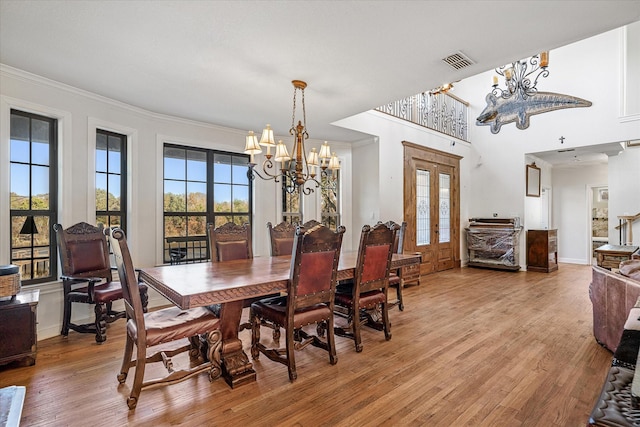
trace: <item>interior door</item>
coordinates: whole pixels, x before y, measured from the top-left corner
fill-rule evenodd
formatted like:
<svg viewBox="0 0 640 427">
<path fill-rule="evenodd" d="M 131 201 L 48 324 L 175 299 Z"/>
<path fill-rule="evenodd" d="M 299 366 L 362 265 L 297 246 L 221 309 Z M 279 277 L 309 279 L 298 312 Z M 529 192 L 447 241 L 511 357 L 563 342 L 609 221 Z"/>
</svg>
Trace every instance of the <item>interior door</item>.
<svg viewBox="0 0 640 427">
<path fill-rule="evenodd" d="M 404 208 L 407 227 L 405 238 L 405 250 L 422 253 L 421 275 L 452 268 L 460 265 L 459 248 L 460 244 L 459 233 L 459 185 L 457 164 L 459 163 L 459 157 L 427 149 L 423 147 L 408 146 L 405 142 L 405 204 Z"/>
</svg>

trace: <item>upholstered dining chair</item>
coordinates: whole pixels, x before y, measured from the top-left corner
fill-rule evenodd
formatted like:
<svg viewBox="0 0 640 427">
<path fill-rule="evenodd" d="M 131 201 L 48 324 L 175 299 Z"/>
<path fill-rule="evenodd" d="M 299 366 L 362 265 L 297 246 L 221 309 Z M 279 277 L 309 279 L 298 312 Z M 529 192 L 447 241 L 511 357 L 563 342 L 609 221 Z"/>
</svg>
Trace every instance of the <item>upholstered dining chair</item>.
<svg viewBox="0 0 640 427">
<path fill-rule="evenodd" d="M 267 222 L 267 227 L 270 239 L 271 256 L 292 255 L 292 251 L 295 232 L 297 225 L 284 221 L 274 227 L 271 222 Z"/>
<path fill-rule="evenodd" d="M 54 224 L 54 228 L 57 238 L 58 251 L 62 268 L 63 300 L 63 320 L 61 334 L 67 337 L 70 329 L 80 333 L 94 333 L 96 342 L 101 343 L 107 339 L 106 332 L 106 324 L 126 316 L 124 311 L 113 311 L 112 303 L 123 298 L 121 283 L 113 280 L 112 271 L 109 258 L 109 248 L 102 226 L 96 227 L 85 222 L 80 222 L 66 229 L 60 224 Z M 95 318 L 94 323 L 80 325 L 71 322 L 72 308 L 73 303 L 81 303 L 94 305 Z M 146 311 L 148 299 L 146 285 L 141 284 L 139 288 L 142 307 Z"/>
<path fill-rule="evenodd" d="M 388 302 L 387 295 L 393 247 L 397 228 L 388 226 L 380 222 L 373 227 L 366 225 L 362 228 L 358 252 L 354 279 L 340 284 L 337 288 L 335 298 L 336 312 L 346 317 L 348 323 L 346 327 L 335 326 L 336 335 L 353 339 L 357 353 L 362 351 L 361 330 L 362 324 L 384 331 L 386 341 L 391 339 L 390 323 L 388 313 Z"/>
<path fill-rule="evenodd" d="M 337 363 L 333 323 L 334 296 L 337 277 L 337 270 L 343 235 L 346 228 L 340 226 L 335 232 L 324 226 L 318 225 L 310 229 L 299 227 L 296 231 L 287 292 L 286 296 L 262 299 L 251 304 L 250 319 L 252 329 L 251 352 L 253 359 L 258 359 L 261 352 L 271 360 L 287 365 L 290 381 L 294 381 L 297 377 L 294 351 L 306 348 L 310 344 L 323 349 L 329 353 L 330 364 Z M 286 332 L 286 348 L 268 348 L 260 342 L 260 327 L 268 324 L 275 325 L 275 328 L 284 328 Z M 302 328 L 312 324 L 317 324 L 317 335 L 310 334 Z M 326 332 L 326 339 L 321 338 Z"/>
<path fill-rule="evenodd" d="M 135 367 L 134 380 L 127 402 L 129 409 L 134 409 L 138 402 L 140 394 L 143 389 L 180 382 L 208 369 L 210 381 L 219 378 L 222 372 L 220 363 L 222 343 L 222 334 L 220 330 L 220 320 L 207 307 L 199 307 L 187 310 L 183 310 L 177 307 L 172 307 L 145 313 L 142 307 L 138 283 L 124 232 L 118 228 L 105 230 L 109 237 L 122 285 L 127 321 L 127 334 L 122 365 L 117 378 L 120 384 L 125 383 L 131 367 Z M 166 376 L 145 380 L 145 369 L 147 364 L 162 362 L 168 371 Z M 176 355 L 188 351 L 191 359 L 190 367 L 178 370 L 175 369 L 172 358 Z M 133 359 L 134 345 L 137 350 Z M 173 348 L 168 348 L 170 342 Z"/>
<path fill-rule="evenodd" d="M 402 279 L 401 269 L 395 269 L 390 271 L 389 282 L 389 288 L 395 288 L 397 298 L 395 301 L 389 302 L 389 309 L 397 305 L 400 311 L 404 310 L 403 292 L 404 282 Z M 400 225 L 392 221 L 388 221 L 384 224 L 390 228 L 397 228 L 397 230 L 392 252 L 398 254 L 402 254 L 404 245 L 404 236 L 407 224 L 404 220 Z"/>
<path fill-rule="evenodd" d="M 216 228 L 214 223 L 208 223 L 206 227 L 211 254 L 211 262 L 224 262 L 242 259 L 253 259 L 251 226 L 247 223 L 239 225 L 232 222 L 228 222 Z M 243 302 L 243 307 L 248 309 L 253 301 L 260 299 L 257 297 L 252 299 L 248 299 Z M 239 325 L 239 332 L 250 328 L 250 322 L 244 322 Z M 219 316 L 221 307 L 218 303 L 209 307 Z M 274 335 L 279 331 L 274 331 Z"/>
<path fill-rule="evenodd" d="M 251 226 L 248 224 L 239 225 L 232 222 L 228 222 L 216 228 L 214 223 L 208 223 L 206 227 L 211 254 L 211 262 L 219 262 L 243 259 L 253 259 Z"/>
</svg>

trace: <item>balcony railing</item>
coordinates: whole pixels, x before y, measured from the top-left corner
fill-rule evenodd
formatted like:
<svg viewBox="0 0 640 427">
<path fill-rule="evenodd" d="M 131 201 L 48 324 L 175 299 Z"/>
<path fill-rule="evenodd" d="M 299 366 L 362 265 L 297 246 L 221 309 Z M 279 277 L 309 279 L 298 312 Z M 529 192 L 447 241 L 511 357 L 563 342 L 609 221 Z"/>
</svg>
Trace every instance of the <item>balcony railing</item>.
<svg viewBox="0 0 640 427">
<path fill-rule="evenodd" d="M 447 93 L 431 94 L 425 92 L 386 104 L 375 109 L 376 110 L 450 136 L 469 142 L 468 135 L 468 104 L 460 99 Z"/>
</svg>

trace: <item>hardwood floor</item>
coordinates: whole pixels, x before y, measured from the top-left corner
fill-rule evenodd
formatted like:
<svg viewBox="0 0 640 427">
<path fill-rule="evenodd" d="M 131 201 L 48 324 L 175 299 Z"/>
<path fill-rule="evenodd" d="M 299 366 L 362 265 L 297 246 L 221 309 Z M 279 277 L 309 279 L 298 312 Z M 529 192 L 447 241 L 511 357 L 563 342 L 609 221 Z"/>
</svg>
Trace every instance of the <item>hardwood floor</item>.
<svg viewBox="0 0 640 427">
<path fill-rule="evenodd" d="M 115 380 L 120 366 L 124 340 L 124 321 L 109 325 L 107 342 L 97 346 L 92 335 L 71 332 L 67 339 L 56 337 L 39 342 L 36 366 L 0 370 L 0 386 L 25 385 L 27 389 L 22 426 L 211 425 L 297 426 L 372 425 L 478 426 L 583 426 L 599 393 L 613 355 L 595 342 L 592 333 L 592 312 L 588 292 L 591 275 L 591 267 L 563 264 L 554 273 L 508 272 L 469 268 L 455 269 L 422 277 L 421 286 L 405 288 L 405 311 L 391 310 L 392 340 L 387 342 L 382 331 L 363 330 L 364 351 L 356 354 L 352 341 L 337 337 L 339 362 L 332 367 L 325 352 L 312 347 L 296 353 L 298 380 L 290 384 L 286 367 L 262 357 L 253 363 L 259 380 L 231 390 L 222 379 L 209 383 L 206 373 L 176 385 L 143 391 L 136 409 L 129 412 L 126 403 L 133 372 L 123 387 Z M 250 340 L 248 330 L 241 333 L 248 356 Z M 263 330 L 263 340 L 270 340 L 271 334 Z"/>
</svg>

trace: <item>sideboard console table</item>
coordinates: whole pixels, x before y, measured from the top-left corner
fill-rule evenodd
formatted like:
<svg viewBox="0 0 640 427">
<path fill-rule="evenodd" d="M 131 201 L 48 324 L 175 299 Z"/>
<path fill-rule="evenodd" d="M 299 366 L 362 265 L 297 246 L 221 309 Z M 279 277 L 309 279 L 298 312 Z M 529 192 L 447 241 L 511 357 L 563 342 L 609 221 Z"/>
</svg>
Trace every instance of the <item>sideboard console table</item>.
<svg viewBox="0 0 640 427">
<path fill-rule="evenodd" d="M 519 218 L 472 218 L 466 231 L 469 260 L 468 265 L 474 267 L 481 267 L 505 270 L 516 271 L 520 270 L 519 255 L 519 237 L 522 229 Z"/>
</svg>

